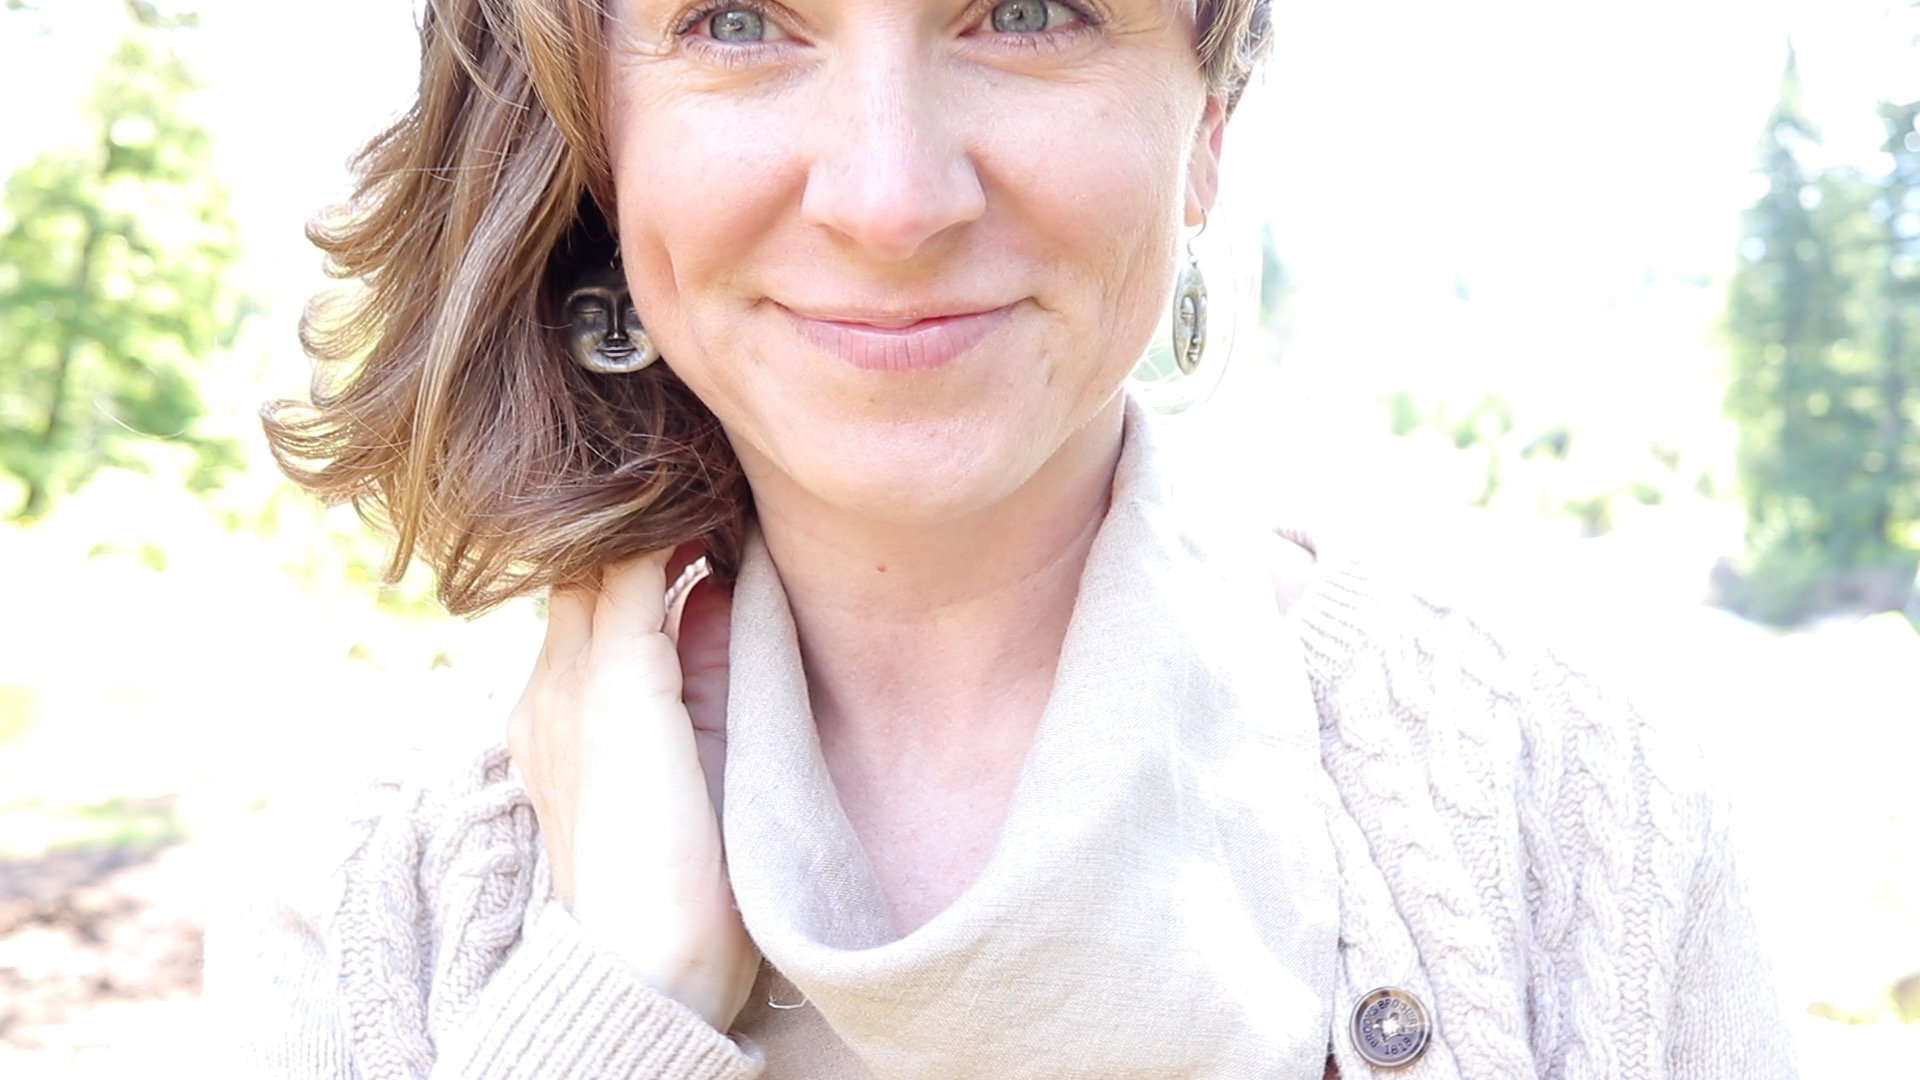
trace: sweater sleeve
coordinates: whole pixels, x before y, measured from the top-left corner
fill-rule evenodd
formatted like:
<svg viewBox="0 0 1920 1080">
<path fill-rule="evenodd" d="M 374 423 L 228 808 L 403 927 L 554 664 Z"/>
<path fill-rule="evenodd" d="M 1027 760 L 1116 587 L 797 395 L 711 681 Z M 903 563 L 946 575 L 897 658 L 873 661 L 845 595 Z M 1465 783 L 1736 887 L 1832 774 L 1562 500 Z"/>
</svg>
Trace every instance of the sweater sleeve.
<svg viewBox="0 0 1920 1080">
<path fill-rule="evenodd" d="M 1797 1075 L 1790 1029 L 1784 1019 L 1771 970 L 1734 864 L 1734 846 L 1727 834 L 1724 810 L 1716 804 L 1709 814 L 1705 846 L 1690 887 L 1687 918 L 1677 957 L 1669 1062 L 1672 1080 L 1783 1080 Z"/>
<path fill-rule="evenodd" d="M 334 860 L 324 883 L 267 872 L 271 901 L 225 912 L 209 934 L 206 992 L 216 1022 L 232 1033 L 224 1075 L 322 1080 L 506 1080 L 510 1078 L 630 1078 L 650 1080 L 751 1080 L 762 1071 L 759 1053 L 640 981 L 617 955 L 599 945 L 559 902 L 547 900 L 526 841 L 538 835 L 512 826 L 522 815 L 494 783 L 483 790 L 434 795 L 388 791 L 385 809 L 354 824 L 345 860 Z M 337 843 L 285 844 L 322 865 Z"/>
<path fill-rule="evenodd" d="M 549 901 L 531 924 L 519 945 L 486 984 L 472 1013 L 440 1043 L 433 1078 L 659 1078 L 675 1080 L 747 1080 L 760 1072 L 758 1058 L 684 1006 L 641 983 L 619 959 L 593 942 L 561 904 Z"/>
<path fill-rule="evenodd" d="M 249 1078 L 284 1078 L 288 1080 L 358 1080 L 363 1074 L 355 1067 L 350 1042 L 332 990 L 331 966 L 319 928 L 288 903 L 274 902 L 243 906 L 230 903 L 212 920 L 205 941 L 204 992 L 213 1031 L 222 1033 L 213 1051 L 222 1058 L 212 1074 Z"/>
</svg>

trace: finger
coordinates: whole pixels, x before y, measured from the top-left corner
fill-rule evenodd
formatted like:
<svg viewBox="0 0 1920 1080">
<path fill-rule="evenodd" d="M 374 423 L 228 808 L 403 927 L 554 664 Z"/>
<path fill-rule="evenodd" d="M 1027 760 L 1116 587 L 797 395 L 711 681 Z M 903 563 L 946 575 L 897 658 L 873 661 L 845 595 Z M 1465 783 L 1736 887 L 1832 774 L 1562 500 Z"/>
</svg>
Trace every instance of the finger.
<svg viewBox="0 0 1920 1080">
<path fill-rule="evenodd" d="M 584 585 L 552 588 L 548 599 L 546 625 L 541 657 L 549 669 L 565 665 L 586 648 L 592 631 L 595 602 L 593 587 Z"/>
<path fill-rule="evenodd" d="M 616 648 L 635 643 L 662 630 L 665 616 L 665 568 L 672 549 L 661 549 L 606 566 L 592 616 L 592 636 L 596 646 L 603 644 Z"/>
</svg>

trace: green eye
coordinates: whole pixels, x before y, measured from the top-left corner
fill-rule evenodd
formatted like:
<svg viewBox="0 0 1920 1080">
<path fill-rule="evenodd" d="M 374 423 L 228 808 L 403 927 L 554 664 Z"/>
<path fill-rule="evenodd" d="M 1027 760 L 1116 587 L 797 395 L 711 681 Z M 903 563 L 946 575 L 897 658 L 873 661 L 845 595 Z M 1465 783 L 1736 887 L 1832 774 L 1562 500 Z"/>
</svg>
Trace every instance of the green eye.
<svg viewBox="0 0 1920 1080">
<path fill-rule="evenodd" d="M 708 21 L 707 28 L 711 37 L 718 41 L 736 43 L 749 43 L 763 41 L 766 36 L 766 23 L 763 15 L 750 9 L 736 8 L 715 13 Z"/>
<path fill-rule="evenodd" d="M 1003 0 L 992 9 L 991 24 L 996 31 L 1006 33 L 1036 33 L 1046 30 L 1051 23 L 1051 8 L 1055 5 L 1045 0 Z"/>
</svg>

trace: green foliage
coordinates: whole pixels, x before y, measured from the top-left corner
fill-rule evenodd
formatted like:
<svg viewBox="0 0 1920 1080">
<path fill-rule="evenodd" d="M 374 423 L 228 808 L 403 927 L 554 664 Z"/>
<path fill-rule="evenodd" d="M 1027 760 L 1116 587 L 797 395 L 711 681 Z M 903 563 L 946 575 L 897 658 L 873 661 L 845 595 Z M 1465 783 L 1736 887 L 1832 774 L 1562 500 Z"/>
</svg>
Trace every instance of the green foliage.
<svg viewBox="0 0 1920 1080">
<path fill-rule="evenodd" d="M 1471 489 L 1462 492 L 1467 504 L 1479 509 L 1510 507 L 1543 517 L 1572 519 L 1589 536 L 1611 532 L 1627 505 L 1658 505 L 1706 484 L 1710 474 L 1699 472 L 1690 486 L 1680 452 L 1657 444 L 1595 464 L 1575 449 L 1593 440 L 1577 441 L 1567 423 L 1544 423 L 1525 417 L 1506 398 L 1487 392 L 1463 409 L 1444 402 L 1424 403 L 1409 391 L 1399 391 L 1383 399 L 1394 436 L 1423 438 L 1458 455 L 1471 475 Z"/>
<path fill-rule="evenodd" d="M 188 831 L 180 815 L 177 796 L 166 795 L 146 798 L 119 796 L 97 803 L 75 808 L 70 812 L 76 828 L 57 847 L 62 850 L 109 849 L 147 849 L 178 842 L 186 838 Z"/>
<path fill-rule="evenodd" d="M 38 717 L 39 709 L 38 695 L 33 687 L 0 682 L 0 747 L 17 741 L 33 727 Z"/>
<path fill-rule="evenodd" d="M 75 806 L 36 798 L 0 806 L 0 858 L 21 858 L 59 851 L 148 851 L 186 840 L 191 833 L 179 810 L 179 796 L 170 794 L 150 797 L 117 796 L 103 801 Z"/>
<path fill-rule="evenodd" d="M 106 466 L 142 468 L 159 452 L 180 458 L 190 486 L 204 490 L 240 461 L 237 446 L 197 434 L 194 424 L 203 411 L 194 377 L 237 328 L 242 309 L 224 279 L 238 245 L 223 193 L 211 179 L 208 133 L 182 111 L 197 83 L 168 38 L 192 23 L 189 17 L 163 15 L 149 4 L 129 3 L 134 26 L 103 65 L 87 107 L 86 138 L 77 144 L 48 150 L 9 178 L 0 208 L 0 339 L 7 351 L 0 373 L 0 471 L 15 477 L 24 492 L 17 516 L 40 517 L 53 499 Z"/>
<path fill-rule="evenodd" d="M 1727 312 L 1732 377 L 1725 407 L 1740 429 L 1739 469 L 1748 521 L 1746 549 L 1722 598 L 1748 615 L 1784 624 L 1835 608 L 1897 608 L 1906 600 L 1920 554 L 1920 444 L 1913 433 L 1920 414 L 1920 135 L 1915 126 L 1920 104 L 1881 107 L 1889 166 L 1882 176 L 1838 167 L 1812 172 L 1803 163 L 1819 136 L 1800 111 L 1798 73 L 1790 56 L 1780 98 L 1760 142 L 1760 165 L 1770 189 L 1745 215 L 1741 262 L 1730 286 Z"/>
<path fill-rule="evenodd" d="M 1259 289 L 1259 321 L 1262 326 L 1274 328 L 1282 321 L 1293 292 L 1293 284 L 1279 255 L 1277 242 L 1269 223 L 1261 231 L 1261 269 Z"/>
</svg>

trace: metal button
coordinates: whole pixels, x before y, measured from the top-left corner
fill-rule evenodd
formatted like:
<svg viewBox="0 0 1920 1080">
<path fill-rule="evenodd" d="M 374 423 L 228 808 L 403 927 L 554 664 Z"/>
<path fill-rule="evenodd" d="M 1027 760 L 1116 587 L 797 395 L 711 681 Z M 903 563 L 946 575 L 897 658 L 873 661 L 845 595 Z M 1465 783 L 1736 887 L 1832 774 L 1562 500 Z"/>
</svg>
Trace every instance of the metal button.
<svg viewBox="0 0 1920 1080">
<path fill-rule="evenodd" d="M 1432 1029 L 1429 1013 L 1414 995 L 1398 987 L 1382 987 L 1369 992 L 1357 1001 L 1350 1016 L 1349 1032 L 1354 1048 L 1361 1058 L 1377 1068 L 1398 1069 L 1411 1065 L 1423 1054 L 1429 1042 Z"/>
</svg>

